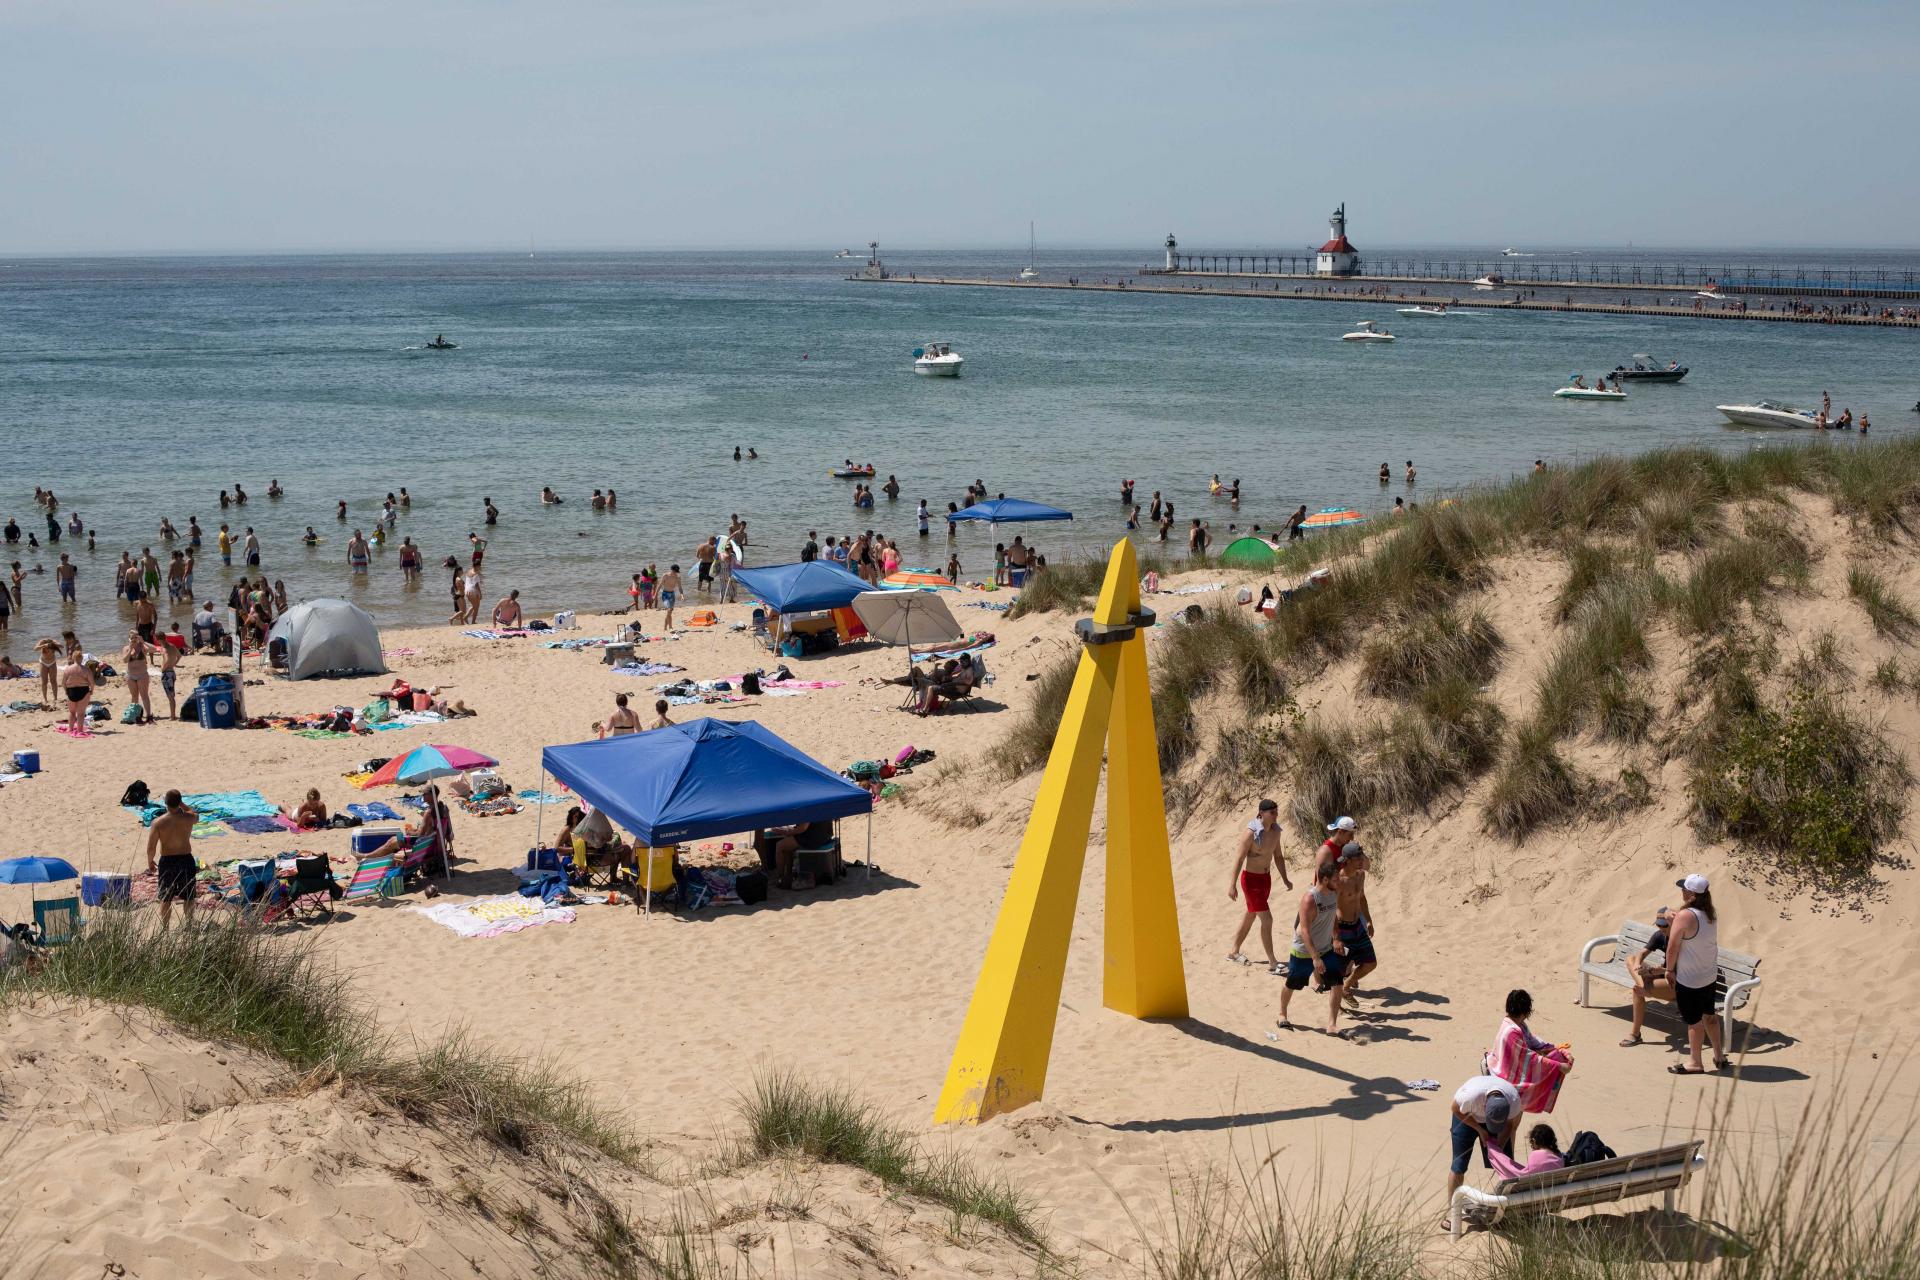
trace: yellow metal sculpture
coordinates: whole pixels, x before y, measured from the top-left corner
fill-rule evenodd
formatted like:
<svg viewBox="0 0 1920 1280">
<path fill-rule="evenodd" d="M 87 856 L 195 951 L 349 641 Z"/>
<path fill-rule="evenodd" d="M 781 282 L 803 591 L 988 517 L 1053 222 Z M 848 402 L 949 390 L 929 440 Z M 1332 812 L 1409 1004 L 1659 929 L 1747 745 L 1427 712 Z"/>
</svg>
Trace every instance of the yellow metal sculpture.
<svg viewBox="0 0 1920 1280">
<path fill-rule="evenodd" d="M 1136 559 L 1131 542 L 1122 539 L 1112 552 L 1093 618 L 1077 625 L 1085 646 L 935 1113 L 936 1122 L 975 1122 L 1025 1105 L 1042 1097 L 1104 750 L 1107 760 L 1108 874 L 1105 920 L 1104 1004 L 1136 1018 L 1184 1017 L 1188 1011 L 1146 655 L 1146 631 L 1154 617 L 1141 609 Z"/>
</svg>

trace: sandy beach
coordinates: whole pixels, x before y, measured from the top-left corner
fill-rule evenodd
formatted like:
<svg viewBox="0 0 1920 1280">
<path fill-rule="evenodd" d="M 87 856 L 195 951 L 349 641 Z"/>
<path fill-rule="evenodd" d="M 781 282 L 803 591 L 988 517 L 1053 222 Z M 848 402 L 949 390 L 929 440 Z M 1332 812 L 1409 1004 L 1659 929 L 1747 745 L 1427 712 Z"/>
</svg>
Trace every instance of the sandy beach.
<svg viewBox="0 0 1920 1280">
<path fill-rule="evenodd" d="M 873 813 L 874 870 L 813 891 L 775 892 L 763 905 L 644 915 L 632 906 L 580 906 L 573 922 L 466 939 L 418 913 L 419 894 L 290 931 L 338 971 L 341 993 L 398 1033 L 430 1040 L 451 1027 L 582 1076 L 605 1105 L 630 1115 L 669 1160 L 697 1166 L 729 1135 L 735 1101 L 769 1068 L 850 1085 L 899 1121 L 1006 1174 L 1040 1202 L 1057 1246 L 1096 1270 L 1137 1268 L 1175 1188 L 1196 1171 L 1271 1160 L 1290 1186 L 1366 1186 L 1440 1211 L 1448 1098 L 1491 1044 L 1509 988 L 1532 990 L 1539 1034 L 1571 1045 L 1576 1065 L 1551 1120 L 1563 1136 L 1592 1127 L 1623 1153 L 1698 1131 L 1733 1081 L 1669 1077 L 1668 1022 L 1651 1023 L 1646 1045 L 1624 1049 L 1626 992 L 1597 984 L 1594 1009 L 1574 1007 L 1580 943 L 1678 901 L 1675 878 L 1696 870 L 1713 875 L 1722 945 L 1766 961 L 1730 1126 L 1761 1152 L 1788 1133 L 1808 1097 L 1854 1099 L 1875 1076 L 1886 1106 L 1904 1112 L 1920 1080 L 1903 1055 L 1905 1001 L 1920 988 L 1920 954 L 1902 942 L 1916 912 L 1913 872 L 1899 864 L 1867 900 L 1845 903 L 1779 895 L 1722 847 L 1700 844 L 1689 825 L 1681 765 L 1628 751 L 1654 782 L 1650 805 L 1511 844 L 1483 832 L 1474 793 L 1360 833 L 1372 855 L 1380 967 L 1345 1040 L 1274 1025 L 1281 978 L 1224 959 L 1241 907 L 1225 895 L 1235 843 L 1261 792 L 1232 783 L 1175 797 L 1174 868 L 1192 1017 L 1176 1023 L 1137 1023 L 1100 1007 L 1101 833 L 1097 815 L 1044 1103 L 969 1129 L 937 1130 L 929 1120 L 1039 775 L 1003 785 L 985 762 L 1031 699 L 1037 674 L 1072 651 L 1071 614 L 1007 615 L 970 606 L 1007 597 L 969 590 L 954 598 L 963 625 L 995 633 L 986 660 L 995 677 L 976 710 L 921 719 L 898 710 L 899 650 L 862 645 L 794 664 L 797 676 L 838 686 L 671 712 L 757 721 L 834 768 L 916 747 L 937 752 Z M 0 746 L 39 750 L 43 772 L 0 789 L 9 852 L 53 852 L 89 869 L 140 870 L 145 831 L 116 801 L 131 780 L 193 792 L 252 788 L 290 810 L 313 785 L 333 809 L 370 798 L 343 780 L 369 759 L 440 741 L 493 754 L 515 790 L 539 787 L 541 747 L 589 738 L 618 691 L 649 707 L 659 680 L 613 676 L 597 654 L 426 628 L 384 632 L 393 673 L 467 702 L 474 718 L 329 741 L 270 730 L 209 732 L 192 725 L 112 726 L 82 742 L 55 734 L 47 711 L 0 719 Z M 1549 656 L 1557 561 L 1507 556 L 1478 599 L 1508 638 L 1512 654 L 1490 689 L 1503 705 L 1523 701 Z M 1805 498 L 1795 515 L 1823 548 L 1808 591 L 1780 604 L 1789 636 L 1830 627 L 1859 672 L 1900 650 L 1846 608 L 1846 533 L 1822 499 Z M 459 860 L 441 901 L 509 892 L 538 827 L 553 831 L 562 810 L 533 804 L 507 817 L 454 816 Z M 738 605 L 714 605 L 721 625 L 641 645 L 638 656 L 707 680 L 770 664 Z M 253 715 L 361 704 L 391 676 L 249 686 Z M 128 1208 L 109 1196 L 64 1225 L 28 1205 L 14 1227 L 29 1238 L 60 1232 L 63 1257 L 84 1258 L 124 1225 Z M 346 856 L 347 832 L 228 836 L 198 842 L 203 863 L 300 847 Z M 1346 659 L 1294 691 L 1305 711 L 1335 718 L 1372 710 Z M 1151 598 L 1166 617 L 1185 604 L 1233 608 L 1233 591 L 1262 577 L 1211 568 L 1166 579 L 1168 591 L 1220 583 L 1223 590 Z M 1920 717 L 1911 698 L 1872 702 L 1911 758 Z M 1656 682 L 1670 681 L 1687 657 L 1678 636 L 1655 634 Z M 1568 750 L 1594 771 L 1620 769 L 1621 748 L 1578 740 Z M 1300 886 L 1312 846 L 1288 818 L 1284 854 Z M 1920 572 L 1899 558 L 1882 567 L 1909 598 L 1920 598 Z M 622 619 L 583 615 L 574 638 L 608 634 Z M 0 895 L 0 919 L 25 916 L 26 890 Z M 1281 947 L 1294 898 L 1274 886 Z M 844 826 L 850 857 L 865 854 L 864 822 Z M 715 840 L 688 850 L 693 864 L 722 860 Z M 1307 991 L 1295 1020 L 1325 1011 Z"/>
</svg>

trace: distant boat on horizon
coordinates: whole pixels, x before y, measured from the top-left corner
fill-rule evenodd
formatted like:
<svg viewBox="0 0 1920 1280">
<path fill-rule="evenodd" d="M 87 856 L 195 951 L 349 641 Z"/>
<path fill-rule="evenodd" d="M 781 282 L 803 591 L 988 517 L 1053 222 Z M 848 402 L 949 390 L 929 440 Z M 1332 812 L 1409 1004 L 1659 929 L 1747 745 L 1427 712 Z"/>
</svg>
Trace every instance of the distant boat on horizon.
<svg viewBox="0 0 1920 1280">
<path fill-rule="evenodd" d="M 1035 251 L 1034 224 L 1030 219 L 1029 230 L 1029 262 L 1018 274 L 1018 280 L 1029 280 L 1037 278 L 1038 274 L 1035 262 Z"/>
</svg>

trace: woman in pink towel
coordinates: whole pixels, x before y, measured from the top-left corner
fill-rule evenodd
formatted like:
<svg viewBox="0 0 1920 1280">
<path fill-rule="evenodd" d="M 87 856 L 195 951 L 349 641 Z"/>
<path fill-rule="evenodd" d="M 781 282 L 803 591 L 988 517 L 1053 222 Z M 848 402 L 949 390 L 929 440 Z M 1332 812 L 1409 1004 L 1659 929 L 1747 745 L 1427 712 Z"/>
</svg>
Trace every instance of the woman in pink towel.
<svg viewBox="0 0 1920 1280">
<path fill-rule="evenodd" d="M 1534 1008 L 1528 991 L 1515 989 L 1506 998 L 1506 1016 L 1500 1025 L 1495 1044 L 1487 1059 L 1487 1073 L 1505 1080 L 1514 1085 L 1519 1095 L 1522 1113 L 1549 1113 L 1553 1110 L 1560 1087 L 1573 1065 L 1573 1058 L 1564 1049 L 1548 1044 L 1532 1034 L 1526 1024 Z"/>
</svg>

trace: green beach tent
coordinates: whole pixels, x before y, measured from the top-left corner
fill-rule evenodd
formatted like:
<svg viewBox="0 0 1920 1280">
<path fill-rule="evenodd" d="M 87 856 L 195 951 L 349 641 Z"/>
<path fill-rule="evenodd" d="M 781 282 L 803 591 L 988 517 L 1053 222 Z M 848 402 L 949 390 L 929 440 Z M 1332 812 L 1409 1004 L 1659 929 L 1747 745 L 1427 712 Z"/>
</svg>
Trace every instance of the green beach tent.
<svg viewBox="0 0 1920 1280">
<path fill-rule="evenodd" d="M 1257 536 L 1244 536 L 1227 545 L 1220 555 L 1220 564 L 1226 567 L 1262 570 L 1270 568 L 1276 563 L 1277 553 L 1269 543 Z"/>
</svg>

